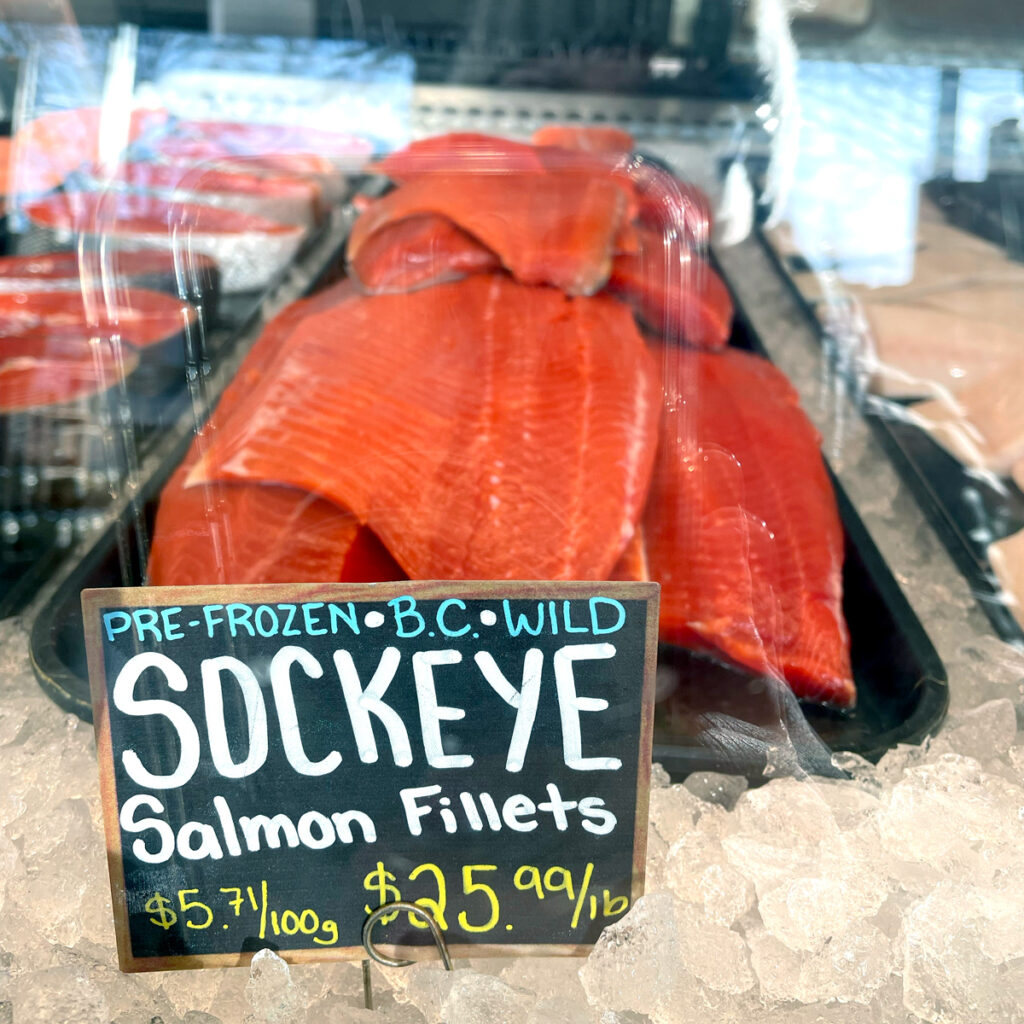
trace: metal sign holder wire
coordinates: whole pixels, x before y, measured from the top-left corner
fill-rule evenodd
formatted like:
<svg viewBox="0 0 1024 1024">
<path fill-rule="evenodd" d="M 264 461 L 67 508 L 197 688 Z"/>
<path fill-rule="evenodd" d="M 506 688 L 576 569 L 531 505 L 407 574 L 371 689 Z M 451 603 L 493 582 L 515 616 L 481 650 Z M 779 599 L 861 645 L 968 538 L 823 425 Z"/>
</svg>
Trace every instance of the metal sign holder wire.
<svg viewBox="0 0 1024 1024">
<path fill-rule="evenodd" d="M 433 915 L 421 905 L 410 901 L 400 900 L 384 904 L 372 911 L 365 921 L 362 930 L 362 944 L 368 958 L 362 961 L 362 972 L 365 1009 L 373 1010 L 372 982 L 370 969 L 372 960 L 384 966 L 398 968 L 412 965 L 416 961 L 391 957 L 380 952 L 373 943 L 372 932 L 375 924 L 387 915 L 404 911 L 424 921 L 428 926 L 446 971 L 453 971 L 452 959 L 444 936 Z"/>
</svg>

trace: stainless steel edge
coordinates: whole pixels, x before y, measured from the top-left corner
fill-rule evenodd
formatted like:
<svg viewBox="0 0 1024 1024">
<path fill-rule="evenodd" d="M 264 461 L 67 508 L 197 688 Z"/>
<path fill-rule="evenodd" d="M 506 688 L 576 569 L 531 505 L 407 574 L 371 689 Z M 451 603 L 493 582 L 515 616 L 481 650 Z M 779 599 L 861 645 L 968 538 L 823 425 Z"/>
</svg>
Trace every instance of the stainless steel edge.
<svg viewBox="0 0 1024 1024">
<path fill-rule="evenodd" d="M 630 131 L 638 140 L 725 137 L 733 130 L 738 118 L 749 118 L 749 106 L 728 101 L 670 97 L 616 95 L 611 93 L 577 92 L 417 84 L 413 92 L 412 133 L 417 137 L 448 131 L 478 131 L 520 136 L 527 135 L 544 124 L 557 122 L 606 123 Z"/>
</svg>

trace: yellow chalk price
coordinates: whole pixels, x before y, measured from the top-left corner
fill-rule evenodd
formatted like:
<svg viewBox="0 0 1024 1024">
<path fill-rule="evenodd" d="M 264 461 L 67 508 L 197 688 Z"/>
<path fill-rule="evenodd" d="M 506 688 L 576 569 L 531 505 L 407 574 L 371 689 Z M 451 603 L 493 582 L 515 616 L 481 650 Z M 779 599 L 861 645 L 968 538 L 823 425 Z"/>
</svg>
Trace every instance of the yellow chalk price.
<svg viewBox="0 0 1024 1024">
<path fill-rule="evenodd" d="M 540 900 L 560 897 L 566 900 L 570 927 L 575 930 L 582 920 L 592 921 L 619 917 L 629 908 L 629 896 L 615 895 L 608 889 L 592 892 L 594 865 L 588 862 L 579 878 L 570 869 L 560 866 L 520 865 L 512 874 L 512 884 L 517 891 L 530 894 Z M 384 904 L 403 899 L 410 899 L 430 912 L 441 929 L 448 931 L 449 878 L 437 864 L 426 863 L 413 867 L 402 881 L 383 861 L 378 861 L 375 868 L 364 877 L 364 890 L 377 896 L 377 903 L 363 906 L 367 914 Z M 502 869 L 493 864 L 468 864 L 458 868 L 462 899 L 456 917 L 459 928 L 468 933 L 483 934 L 502 927 L 507 931 L 514 931 L 514 924 L 502 920 L 502 909 L 498 889 Z M 408 913 L 409 924 L 417 928 L 426 928 L 427 924 Z M 393 921 L 402 912 L 396 911 L 383 916 L 382 923 Z M 415 895 L 425 882 L 432 889 L 428 895 Z"/>
<path fill-rule="evenodd" d="M 313 908 L 283 908 L 270 906 L 268 882 L 264 880 L 257 885 L 220 887 L 215 897 L 202 894 L 198 888 L 179 889 L 172 898 L 157 891 L 143 904 L 150 923 L 166 931 L 172 928 L 202 930 L 215 926 L 227 931 L 236 920 L 251 914 L 257 916 L 257 921 L 246 921 L 243 926 L 250 932 L 257 931 L 259 938 L 302 935 L 308 937 L 314 944 L 328 946 L 338 944 L 338 926 L 334 919 L 322 916 Z"/>
</svg>

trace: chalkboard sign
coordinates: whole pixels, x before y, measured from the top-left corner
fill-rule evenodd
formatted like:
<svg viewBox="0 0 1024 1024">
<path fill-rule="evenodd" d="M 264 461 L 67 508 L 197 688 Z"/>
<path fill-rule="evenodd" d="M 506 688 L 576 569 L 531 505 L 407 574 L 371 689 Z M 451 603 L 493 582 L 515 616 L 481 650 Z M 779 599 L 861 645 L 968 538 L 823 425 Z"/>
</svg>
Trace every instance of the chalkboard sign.
<svg viewBox="0 0 1024 1024">
<path fill-rule="evenodd" d="M 404 583 L 397 584 L 142 588 L 85 591 L 83 601 L 119 955 L 124 971 L 236 965 L 267 946 L 292 962 L 362 956 L 360 929 L 370 911 L 399 898 L 415 901 L 433 913 L 455 955 L 581 954 L 642 893 L 650 771 L 658 586 L 644 583 Z M 377 927 L 378 945 L 413 957 L 435 952 L 424 922 L 405 912 Z"/>
</svg>

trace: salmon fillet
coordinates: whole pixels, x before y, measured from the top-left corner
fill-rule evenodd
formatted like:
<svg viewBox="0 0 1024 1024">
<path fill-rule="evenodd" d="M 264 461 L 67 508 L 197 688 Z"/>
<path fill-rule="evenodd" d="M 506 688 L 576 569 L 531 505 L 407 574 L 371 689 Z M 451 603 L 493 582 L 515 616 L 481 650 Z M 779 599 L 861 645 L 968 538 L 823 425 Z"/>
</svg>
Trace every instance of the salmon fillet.
<svg viewBox="0 0 1024 1024">
<path fill-rule="evenodd" d="M 501 269 L 500 261 L 492 251 L 444 217 L 433 214 L 424 214 L 390 223 L 373 233 L 362 246 L 356 259 L 350 261 L 349 270 L 367 293 L 399 292 L 457 279 L 468 274 Z"/>
<path fill-rule="evenodd" d="M 526 287 L 502 276 L 477 275 L 404 295 L 364 297 L 305 319 L 278 355 L 273 374 L 267 372 L 218 432 L 188 480 L 276 483 L 318 493 L 353 512 L 377 534 L 411 578 L 606 579 L 632 536 L 646 493 L 656 445 L 658 371 L 626 307 L 609 298 L 571 299 L 552 289 Z"/>
<path fill-rule="evenodd" d="M 630 303 L 639 319 L 652 331 L 665 340 L 684 341 L 701 348 L 718 349 L 726 345 L 732 330 L 733 304 L 727 288 L 712 267 L 691 252 L 677 237 L 666 236 L 647 228 L 639 228 L 639 252 L 634 255 L 616 255 L 607 289 Z"/>
<path fill-rule="evenodd" d="M 294 488 L 246 483 L 221 483 L 184 486 L 192 464 L 191 457 L 177 470 L 161 496 L 150 554 L 149 583 L 156 586 L 177 585 L 309 582 L 373 582 L 402 579 L 404 575 L 375 537 L 350 514 L 323 498 Z"/>
<path fill-rule="evenodd" d="M 612 177 L 630 197 L 634 187 L 624 165 L 621 152 L 611 153 L 547 145 L 534 145 L 479 133 L 451 133 L 416 141 L 366 168 L 400 183 L 405 183 L 424 176 L 448 175 L 455 173 L 505 174 L 558 172 L 585 173 L 602 177 Z"/>
<path fill-rule="evenodd" d="M 308 316 L 353 298 L 357 290 L 347 281 L 291 305 L 268 323 L 184 460 L 162 492 L 152 542 L 148 573 L 152 586 L 263 582 L 375 582 L 405 578 L 401 570 L 376 538 L 351 513 L 318 496 L 296 488 L 248 483 L 215 483 L 186 486 L 190 470 L 212 439 L 226 425 L 252 388 L 267 374 L 292 331 Z"/>
<path fill-rule="evenodd" d="M 647 581 L 651 580 L 647 557 L 644 533 L 642 523 L 638 523 L 637 528 L 611 573 L 610 579 L 625 581 Z"/>
<path fill-rule="evenodd" d="M 658 454 L 644 525 L 651 578 L 662 583 L 660 633 L 663 642 L 706 651 L 756 672 L 783 677 L 799 697 L 851 706 L 855 698 L 841 590 L 844 536 L 831 483 L 820 455 L 818 435 L 798 405 L 798 396 L 784 376 L 768 362 L 734 349 L 717 353 L 664 349 L 666 403 Z"/>
<path fill-rule="evenodd" d="M 418 177 L 397 188 L 367 210 L 354 224 L 347 249 L 350 262 L 358 263 L 363 245 L 379 230 L 411 216 L 440 214 L 497 255 L 503 265 L 523 284 L 551 284 L 572 295 L 591 295 L 607 281 L 618 234 L 627 217 L 623 192 L 610 177 L 570 173 L 511 174 L 464 173 Z"/>
</svg>

